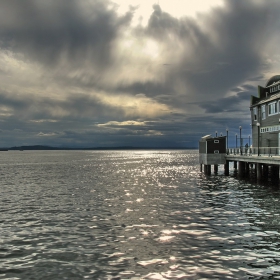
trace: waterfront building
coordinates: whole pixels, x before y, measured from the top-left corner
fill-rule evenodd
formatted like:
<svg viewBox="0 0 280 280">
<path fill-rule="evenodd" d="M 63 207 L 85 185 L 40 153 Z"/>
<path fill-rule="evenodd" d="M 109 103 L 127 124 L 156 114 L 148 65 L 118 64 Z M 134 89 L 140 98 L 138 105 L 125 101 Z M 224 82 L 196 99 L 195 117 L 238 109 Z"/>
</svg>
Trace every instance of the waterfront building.
<svg viewBox="0 0 280 280">
<path fill-rule="evenodd" d="M 276 150 L 279 155 L 280 139 L 280 75 L 275 75 L 269 79 L 264 87 L 258 85 L 258 96 L 251 96 L 250 108 L 251 112 L 252 136 L 252 141 L 253 147 L 259 147 L 261 150 L 264 149 Z"/>
</svg>

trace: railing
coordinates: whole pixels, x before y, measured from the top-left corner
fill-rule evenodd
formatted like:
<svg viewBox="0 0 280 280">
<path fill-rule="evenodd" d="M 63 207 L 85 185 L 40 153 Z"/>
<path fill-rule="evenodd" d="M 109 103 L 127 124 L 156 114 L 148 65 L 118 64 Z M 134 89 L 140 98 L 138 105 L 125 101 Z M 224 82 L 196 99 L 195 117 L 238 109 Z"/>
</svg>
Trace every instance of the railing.
<svg viewBox="0 0 280 280">
<path fill-rule="evenodd" d="M 258 156 L 280 156 L 280 147 L 258 147 L 260 148 L 254 147 L 249 148 L 243 147 L 241 148 L 228 148 L 227 150 L 227 154 L 230 155 L 238 155 L 253 156 L 251 155 Z"/>
</svg>

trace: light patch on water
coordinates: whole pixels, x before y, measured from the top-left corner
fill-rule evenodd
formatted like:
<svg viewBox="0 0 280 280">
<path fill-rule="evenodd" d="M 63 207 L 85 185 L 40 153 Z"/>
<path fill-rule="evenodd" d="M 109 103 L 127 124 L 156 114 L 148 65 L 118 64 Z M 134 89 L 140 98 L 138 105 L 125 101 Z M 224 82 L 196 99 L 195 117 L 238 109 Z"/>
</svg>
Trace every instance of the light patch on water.
<svg viewBox="0 0 280 280">
<path fill-rule="evenodd" d="M 171 235 L 167 235 L 165 236 L 160 236 L 157 240 L 160 242 L 164 243 L 165 242 L 169 242 L 176 237 Z"/>
<path fill-rule="evenodd" d="M 279 206 L 280 194 L 278 190 L 238 180 L 234 177 L 218 176 L 206 177 L 199 173 L 198 151 L 89 151 L 77 152 L 67 151 L 43 152 L 39 151 L 21 154 L 10 152 L 0 157 L 2 191 L 1 189 L 0 206 L 1 224 L 0 233 L 2 244 L 0 269 L 8 280 L 16 275 L 23 279 L 35 278 L 40 279 L 42 274 L 49 279 L 64 278 L 83 279 L 110 279 L 114 277 L 122 279 L 247 279 L 251 277 L 278 279 L 280 275 L 279 262 L 280 258 L 279 243 L 280 210 Z"/>
<path fill-rule="evenodd" d="M 152 259 L 150 260 L 136 262 L 140 265 L 143 266 L 148 266 L 154 264 L 168 264 L 168 261 L 165 259 Z"/>
</svg>

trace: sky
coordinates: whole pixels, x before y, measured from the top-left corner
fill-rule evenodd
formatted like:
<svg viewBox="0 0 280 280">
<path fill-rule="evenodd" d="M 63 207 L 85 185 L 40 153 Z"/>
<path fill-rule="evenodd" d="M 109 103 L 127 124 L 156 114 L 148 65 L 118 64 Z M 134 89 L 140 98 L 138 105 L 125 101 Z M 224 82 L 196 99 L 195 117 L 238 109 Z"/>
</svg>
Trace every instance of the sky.
<svg viewBox="0 0 280 280">
<path fill-rule="evenodd" d="M 243 138 L 251 134 L 250 105 L 250 95 L 257 95 L 257 85 L 263 86 L 271 76 L 280 74 L 280 16 L 280 0 L 150 0 L 24 0 L 0 1 L 0 147 L 28 145 L 49 145 L 57 147 L 117 147 L 121 146 L 154 147 L 196 147 L 200 138 L 207 134 L 225 134 L 228 128 L 230 146 L 235 146 L 235 136 L 241 125 Z"/>
</svg>

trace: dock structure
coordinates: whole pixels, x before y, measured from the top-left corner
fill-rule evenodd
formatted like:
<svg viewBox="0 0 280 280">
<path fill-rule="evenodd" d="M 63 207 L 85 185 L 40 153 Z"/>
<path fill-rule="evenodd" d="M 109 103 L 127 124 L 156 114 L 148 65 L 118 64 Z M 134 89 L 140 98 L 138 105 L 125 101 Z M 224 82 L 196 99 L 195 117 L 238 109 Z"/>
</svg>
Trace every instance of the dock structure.
<svg viewBox="0 0 280 280">
<path fill-rule="evenodd" d="M 265 181 L 269 178 L 275 183 L 279 183 L 280 157 L 280 155 L 272 153 L 263 154 L 254 153 L 252 148 L 247 149 L 243 149 L 242 155 L 240 149 L 227 149 L 227 153 L 224 155 L 224 159 L 223 164 L 212 163 L 213 168 L 209 164 L 206 169 L 204 162 L 200 161 L 202 171 L 202 167 L 204 164 L 204 173 L 207 175 L 211 175 L 212 168 L 215 174 L 218 172 L 218 166 L 222 165 L 224 170 L 224 175 L 229 175 L 229 169 L 230 163 L 233 163 L 233 167 L 236 172 L 240 178 L 245 178 L 249 176 L 249 172 L 253 170 L 256 175 L 256 179 L 259 181 Z"/>
<path fill-rule="evenodd" d="M 240 178 L 244 178 L 249 175 L 250 168 L 255 170 L 256 177 L 258 181 L 266 181 L 270 177 L 274 182 L 279 182 L 279 172 L 280 160 L 280 156 L 275 156 L 265 155 L 261 156 L 255 155 L 246 155 L 248 154 L 242 155 L 228 154 L 225 158 L 227 166 L 230 162 L 234 162 Z"/>
<path fill-rule="evenodd" d="M 204 173 L 208 175 L 212 174 L 211 173 L 211 165 L 214 165 L 214 172 L 217 173 L 218 171 L 218 165 L 221 164 L 226 164 L 226 158 L 225 160 L 226 152 L 226 137 L 224 136 L 212 138 L 211 135 L 209 135 L 203 136 L 199 142 L 199 161 L 201 165 L 201 172 L 204 165 Z"/>
<path fill-rule="evenodd" d="M 199 160 L 202 170 L 204 165 L 204 171 L 206 175 L 211 175 L 211 165 L 214 165 L 214 172 L 218 173 L 218 166 L 223 164 L 225 176 L 229 174 L 229 164 L 233 161 L 233 166 L 241 179 L 249 175 L 249 171 L 253 170 L 258 180 L 266 180 L 269 176 L 272 181 L 279 182 L 280 150 L 280 75 L 275 75 L 269 79 L 264 87 L 258 85 L 257 96 L 251 96 L 250 108 L 251 114 L 251 119 L 252 137 L 249 136 L 249 144 L 244 145 L 244 138 L 241 137 L 241 125 L 239 128 L 240 135 L 239 140 L 239 147 L 237 147 L 237 132 L 236 135 L 236 148 L 229 148 L 228 143 L 228 128 L 227 135 L 223 141 L 223 137 L 217 137 L 217 131 L 215 137 L 208 135 L 201 138 L 199 142 Z M 250 139 L 252 139 L 252 147 L 250 144 Z"/>
</svg>

